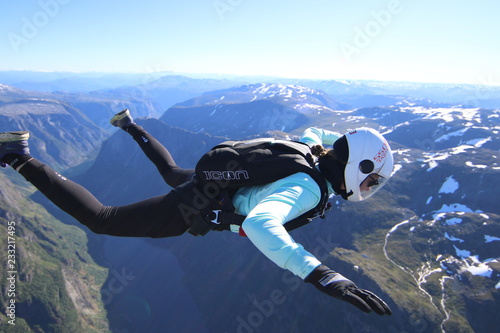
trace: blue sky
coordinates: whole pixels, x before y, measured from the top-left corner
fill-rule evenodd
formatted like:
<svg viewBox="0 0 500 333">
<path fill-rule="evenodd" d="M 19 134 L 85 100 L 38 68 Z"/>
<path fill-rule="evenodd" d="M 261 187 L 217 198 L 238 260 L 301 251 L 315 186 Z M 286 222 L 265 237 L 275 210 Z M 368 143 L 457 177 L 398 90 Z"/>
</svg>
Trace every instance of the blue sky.
<svg viewBox="0 0 500 333">
<path fill-rule="evenodd" d="M 322 0 L 300 1 L 272 0 L 106 0 L 36 0 L 12 1 L 0 0 L 0 70 L 22 70 L 96 72 L 157 72 L 162 71 L 279 76 L 297 78 L 390 80 L 403 81 L 467 83 L 500 85 L 500 2 L 487 0 L 470 1 L 458 0 L 364 0 Z"/>
</svg>

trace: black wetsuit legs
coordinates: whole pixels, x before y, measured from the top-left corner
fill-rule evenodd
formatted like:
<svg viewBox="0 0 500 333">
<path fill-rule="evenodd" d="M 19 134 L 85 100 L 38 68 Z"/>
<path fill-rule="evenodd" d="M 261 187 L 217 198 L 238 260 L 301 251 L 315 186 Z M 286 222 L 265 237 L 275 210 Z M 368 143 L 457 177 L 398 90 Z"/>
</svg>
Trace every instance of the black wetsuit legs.
<svg viewBox="0 0 500 333">
<path fill-rule="evenodd" d="M 182 235 L 189 228 L 178 208 L 181 202 L 176 192 L 172 191 L 167 194 L 151 198 L 125 206 L 105 206 L 100 202 L 86 189 L 80 185 L 62 176 L 46 165 L 35 159 L 31 159 L 19 172 L 57 206 L 96 233 L 116 236 L 135 237 L 149 237 L 156 238 Z"/>
<path fill-rule="evenodd" d="M 137 237 L 151 237 L 155 238 L 175 236 L 183 234 L 188 228 L 188 223 L 181 213 L 182 202 L 179 196 L 175 191 L 125 206 L 106 206 L 101 203 L 86 189 L 80 185 L 62 176 L 48 166 L 33 158 L 18 171 L 41 192 L 57 206 L 96 233 L 116 236 Z M 175 187 L 191 179 L 194 171 L 178 167 L 167 149 L 140 126 L 133 124 L 125 129 L 132 136 L 149 159 L 153 162 L 168 185 Z"/>
<path fill-rule="evenodd" d="M 178 167 L 173 158 L 167 149 L 159 142 L 139 125 L 134 124 L 126 128 L 126 130 L 138 144 L 148 158 L 152 161 L 167 184 L 173 187 L 175 187 L 191 179 L 194 173 L 194 169 L 185 169 Z"/>
</svg>

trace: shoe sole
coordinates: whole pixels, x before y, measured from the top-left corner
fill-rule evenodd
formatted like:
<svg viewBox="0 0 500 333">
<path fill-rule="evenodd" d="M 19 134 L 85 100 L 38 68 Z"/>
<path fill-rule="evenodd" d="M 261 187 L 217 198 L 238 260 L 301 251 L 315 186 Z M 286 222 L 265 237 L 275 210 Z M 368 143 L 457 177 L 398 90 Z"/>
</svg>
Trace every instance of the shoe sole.
<svg viewBox="0 0 500 333">
<path fill-rule="evenodd" d="M 0 142 L 11 142 L 15 141 L 28 140 L 30 136 L 30 135 L 29 131 L 12 131 L 14 132 L 10 132 L 0 133 Z"/>
<path fill-rule="evenodd" d="M 119 121 L 125 118 L 130 115 L 129 110 L 127 109 L 124 110 L 116 114 L 110 121 L 111 124 L 114 125 L 114 123 Z"/>
</svg>

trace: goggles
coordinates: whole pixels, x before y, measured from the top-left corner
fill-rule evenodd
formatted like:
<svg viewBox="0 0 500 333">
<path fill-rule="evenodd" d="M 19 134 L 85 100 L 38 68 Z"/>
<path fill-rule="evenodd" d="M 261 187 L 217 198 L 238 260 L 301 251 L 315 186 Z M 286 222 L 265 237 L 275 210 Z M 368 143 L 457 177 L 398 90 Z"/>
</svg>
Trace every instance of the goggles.
<svg viewBox="0 0 500 333">
<path fill-rule="evenodd" d="M 382 188 L 385 184 L 387 180 L 387 178 L 381 176 L 375 173 L 373 173 L 369 175 L 359 184 L 360 190 L 360 194 L 363 200 L 366 199 L 371 196 Z"/>
</svg>

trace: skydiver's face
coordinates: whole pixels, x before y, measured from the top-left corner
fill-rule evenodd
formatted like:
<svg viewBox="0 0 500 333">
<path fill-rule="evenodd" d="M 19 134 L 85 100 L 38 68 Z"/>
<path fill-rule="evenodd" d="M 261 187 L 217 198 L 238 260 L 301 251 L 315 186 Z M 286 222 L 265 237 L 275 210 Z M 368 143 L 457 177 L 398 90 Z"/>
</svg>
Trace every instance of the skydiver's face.
<svg viewBox="0 0 500 333">
<path fill-rule="evenodd" d="M 372 186 L 377 185 L 378 185 L 378 181 L 381 177 L 380 175 L 373 173 L 374 174 L 370 174 L 360 185 L 360 190 L 363 191 L 367 192 L 370 191 Z M 341 190 L 345 190 L 346 189 L 345 185 L 345 181 L 341 186 Z"/>
<path fill-rule="evenodd" d="M 379 184 L 379 179 L 381 176 L 375 173 L 371 173 L 360 185 L 360 190 L 363 191 L 367 192 L 371 190 L 371 187 Z"/>
</svg>

